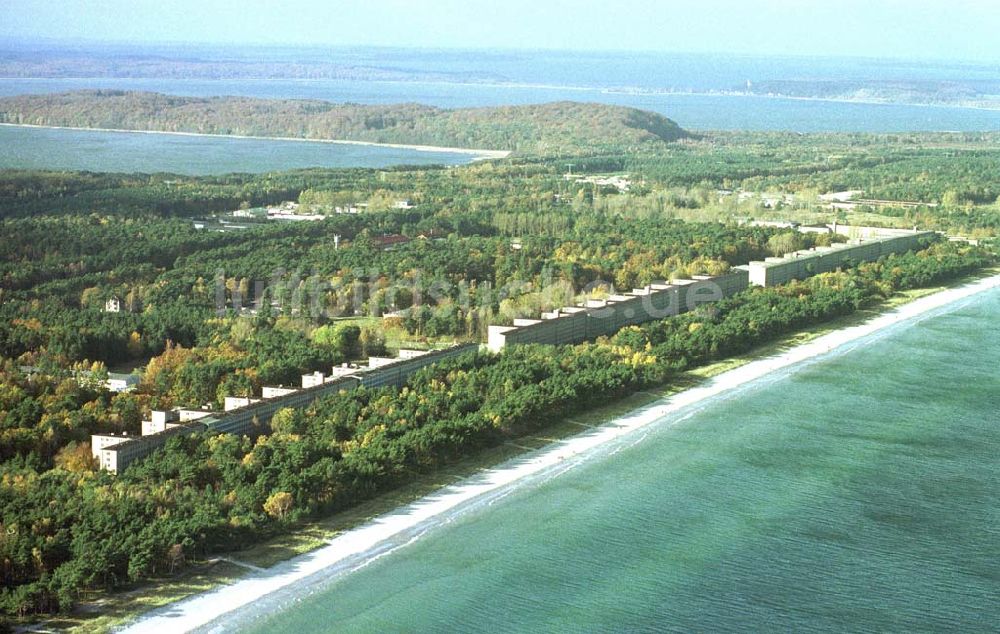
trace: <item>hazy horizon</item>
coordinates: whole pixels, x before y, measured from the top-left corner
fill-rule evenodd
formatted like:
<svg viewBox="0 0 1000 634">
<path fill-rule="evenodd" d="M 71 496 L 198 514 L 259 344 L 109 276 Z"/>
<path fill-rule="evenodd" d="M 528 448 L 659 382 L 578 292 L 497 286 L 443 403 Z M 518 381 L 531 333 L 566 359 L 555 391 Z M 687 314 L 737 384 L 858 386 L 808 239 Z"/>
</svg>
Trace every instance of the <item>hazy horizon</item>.
<svg viewBox="0 0 1000 634">
<path fill-rule="evenodd" d="M 81 6 L 56 6 L 37 0 L 9 0 L 0 11 L 0 42 L 24 46 L 36 39 L 49 45 L 106 45 L 345 48 L 391 48 L 436 50 L 612 52 L 791 57 L 823 57 L 955 62 L 987 64 L 1000 60 L 995 34 L 1000 30 L 1000 10 L 987 0 L 955 0 L 947 3 L 936 0 L 831 0 L 821 3 L 792 0 L 709 0 L 669 3 L 627 0 L 610 5 L 596 0 L 537 2 L 511 0 L 500 5 L 488 2 L 445 0 L 418 5 L 394 0 L 373 0 L 359 7 L 350 3 L 291 0 L 280 7 L 212 0 L 183 0 L 167 5 L 146 0 L 106 0 Z"/>
<path fill-rule="evenodd" d="M 858 54 L 828 53 L 756 53 L 719 50 L 670 50 L 610 48 L 562 48 L 495 46 L 488 47 L 456 46 L 365 44 L 331 44 L 286 42 L 264 43 L 215 42 L 199 40 L 147 40 L 101 39 L 81 37 L 61 38 L 30 38 L 0 36 L 0 50 L 38 51 L 76 47 L 88 50 L 102 48 L 164 49 L 192 47 L 217 51 L 274 51 L 278 50 L 327 51 L 369 50 L 397 51 L 499 53 L 521 54 L 535 52 L 550 54 L 568 54 L 660 56 L 727 57 L 737 59 L 839 60 L 942 65 L 955 64 L 965 66 L 991 66 L 1000 60 L 980 60 L 967 58 L 882 56 Z"/>
</svg>

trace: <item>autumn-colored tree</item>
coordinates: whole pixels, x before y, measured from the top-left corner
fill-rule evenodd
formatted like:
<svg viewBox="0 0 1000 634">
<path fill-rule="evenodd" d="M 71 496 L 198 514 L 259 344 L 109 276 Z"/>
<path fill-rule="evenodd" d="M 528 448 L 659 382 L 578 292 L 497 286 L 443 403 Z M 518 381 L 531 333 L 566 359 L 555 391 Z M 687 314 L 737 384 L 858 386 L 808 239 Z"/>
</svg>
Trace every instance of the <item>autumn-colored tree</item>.
<svg viewBox="0 0 1000 634">
<path fill-rule="evenodd" d="M 56 453 L 54 460 L 55 465 L 68 471 L 80 473 L 96 470 L 97 462 L 92 455 L 89 445 L 85 443 L 70 442 Z"/>
<path fill-rule="evenodd" d="M 81 307 L 88 307 L 97 305 L 100 293 L 100 289 L 96 287 L 89 287 L 84 289 L 81 295 L 80 301 Z"/>
<path fill-rule="evenodd" d="M 283 519 L 291 509 L 293 504 L 293 497 L 290 492 L 278 491 L 270 495 L 264 503 L 263 508 L 266 513 L 273 518 L 278 519 Z"/>
<path fill-rule="evenodd" d="M 141 357 L 143 350 L 143 345 L 141 335 L 136 331 L 132 331 L 126 344 L 129 355 L 134 358 Z"/>
</svg>

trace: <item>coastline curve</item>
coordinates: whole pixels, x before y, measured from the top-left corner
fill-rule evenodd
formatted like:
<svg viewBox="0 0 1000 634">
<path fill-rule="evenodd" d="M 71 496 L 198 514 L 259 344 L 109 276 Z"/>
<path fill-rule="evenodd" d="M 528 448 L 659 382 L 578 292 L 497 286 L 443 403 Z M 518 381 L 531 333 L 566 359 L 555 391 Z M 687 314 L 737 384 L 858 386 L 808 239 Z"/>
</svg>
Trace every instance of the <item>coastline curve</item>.
<svg viewBox="0 0 1000 634">
<path fill-rule="evenodd" d="M 899 326 L 911 324 L 962 307 L 963 301 L 981 293 L 1000 288 L 1000 275 L 994 275 L 959 286 L 945 289 L 901 306 L 858 325 L 831 332 L 776 355 L 755 360 L 714 377 L 702 385 L 678 393 L 628 413 L 590 431 L 544 447 L 435 492 L 338 535 L 321 548 L 278 564 L 270 569 L 149 612 L 121 631 L 135 633 L 170 631 L 228 631 L 234 624 L 223 622 L 251 605 L 266 601 L 296 589 L 317 584 L 347 574 L 419 538 L 440 521 L 491 503 L 534 479 L 556 474 L 605 447 L 651 425 L 677 422 L 714 399 L 730 397 L 762 379 L 798 369 L 827 356 L 849 351 L 864 339 L 874 336 L 885 336 Z"/>
</svg>

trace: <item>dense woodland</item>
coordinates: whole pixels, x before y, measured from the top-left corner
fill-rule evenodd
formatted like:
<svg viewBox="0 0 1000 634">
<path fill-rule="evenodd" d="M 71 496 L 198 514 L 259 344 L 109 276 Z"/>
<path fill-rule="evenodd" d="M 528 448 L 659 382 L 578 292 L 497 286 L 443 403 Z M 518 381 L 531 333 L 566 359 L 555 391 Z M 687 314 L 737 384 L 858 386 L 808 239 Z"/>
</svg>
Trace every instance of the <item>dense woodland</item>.
<svg viewBox="0 0 1000 634">
<path fill-rule="evenodd" d="M 405 198 L 420 204 L 419 210 L 446 214 L 456 222 L 480 222 L 483 214 L 491 214 L 507 233 L 519 233 L 518 217 L 555 235 L 582 210 L 629 216 L 646 215 L 729 222 L 765 217 L 829 222 L 834 220 L 935 229 L 977 237 L 995 236 L 1000 227 L 1000 149 L 997 133 L 937 133 L 892 135 L 757 133 L 714 133 L 630 151 L 627 146 L 581 146 L 572 151 L 540 157 L 528 156 L 452 169 L 314 169 L 275 173 L 193 177 L 164 174 L 140 175 L 21 171 L 0 171 L 0 218 L 60 214 L 148 217 L 194 216 L 297 199 L 305 191 L 307 199 L 331 202 L 329 206 L 368 201 L 377 209 L 388 209 L 392 199 Z M 819 194 L 850 190 L 864 191 L 864 197 L 918 203 L 926 206 L 870 209 L 876 215 L 835 213 L 818 201 Z M 733 191 L 795 195 L 797 204 L 779 209 L 762 209 L 759 198 L 742 202 L 735 196 L 720 197 L 720 193 Z M 576 175 L 625 174 L 632 178 L 627 193 L 608 186 L 589 186 L 564 177 L 569 169 Z"/>
<path fill-rule="evenodd" d="M 269 434 L 254 438 L 196 436 L 172 439 L 166 449 L 115 477 L 95 469 L 88 443 L 91 432 L 136 431 L 152 407 L 219 405 L 225 396 L 259 394 L 260 386 L 296 382 L 300 374 L 399 348 L 484 340 L 486 326 L 656 280 L 720 273 L 735 265 L 839 238 L 748 224 L 753 217 L 864 221 L 947 230 L 990 238 L 1000 226 L 991 135 L 856 136 L 846 135 L 717 134 L 633 151 L 585 145 L 565 154 L 519 157 L 461 167 L 327 170 L 210 177 L 0 171 L 0 440 L 0 607 L 11 616 L 66 610 L 95 592 L 173 573 L 183 563 L 293 529 L 299 520 L 345 508 L 487 446 L 545 426 L 565 416 L 651 386 L 670 384 L 684 370 L 748 350 L 786 333 L 858 310 L 904 289 L 940 283 L 994 263 L 993 249 L 952 242 L 778 288 L 756 289 L 679 317 L 625 329 L 612 337 L 576 346 L 514 347 L 499 355 L 476 353 L 423 370 L 403 389 L 359 390 L 332 396 L 305 410 L 280 411 Z M 196 228 L 191 219 L 290 199 L 327 218 L 316 222 L 250 222 L 249 229 L 222 232 Z M 883 209 L 852 216 L 822 208 L 816 195 L 842 189 L 864 189 L 869 196 L 937 203 L 914 209 Z M 100 385 L 108 370 L 141 369 L 143 379 L 134 393 L 109 394 Z M 797 201 L 779 209 L 764 209 L 759 196 L 740 200 L 735 191 L 792 193 Z M 581 180 L 609 174 L 627 175 L 628 190 Z M 368 203 L 363 214 L 335 214 L 335 206 Z M 110 298 L 121 300 L 122 312 L 104 312 Z M 393 202 L 406 199 L 414 207 L 394 210 Z"/>
<path fill-rule="evenodd" d="M 847 272 L 826 274 L 784 287 L 752 290 L 695 312 L 644 326 L 625 329 L 612 338 L 577 346 L 517 346 L 500 355 L 474 354 L 423 370 L 402 389 L 358 390 L 327 398 L 304 411 L 282 410 L 274 419 L 272 433 L 255 439 L 230 436 L 174 438 L 164 450 L 115 477 L 93 470 L 85 445 L 69 441 L 49 461 L 35 448 L 4 461 L 0 503 L 4 510 L 5 537 L 0 542 L 0 560 L 5 587 L 0 600 L 10 615 L 69 608 L 82 589 L 108 587 L 171 571 L 180 553 L 195 557 L 259 540 L 313 514 L 340 510 L 461 456 L 593 406 L 649 386 L 664 384 L 684 369 L 746 350 L 784 333 L 852 311 L 898 289 L 933 283 L 975 270 L 993 259 L 979 250 L 944 243 L 920 253 L 894 257 Z M 67 380 L 39 382 L 26 377 L 8 361 L 4 371 L 6 421 L 23 429 L 46 428 L 45 434 L 59 436 L 66 421 L 83 427 L 105 417 L 126 425 L 142 396 L 106 398 Z"/>
</svg>

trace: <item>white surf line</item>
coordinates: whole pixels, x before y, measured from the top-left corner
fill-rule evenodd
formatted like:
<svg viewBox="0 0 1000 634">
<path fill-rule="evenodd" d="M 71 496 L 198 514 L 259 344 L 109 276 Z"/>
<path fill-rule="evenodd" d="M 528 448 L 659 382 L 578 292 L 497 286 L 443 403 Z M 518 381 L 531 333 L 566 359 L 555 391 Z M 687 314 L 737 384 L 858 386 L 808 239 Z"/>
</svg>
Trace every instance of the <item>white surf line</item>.
<svg viewBox="0 0 1000 634">
<path fill-rule="evenodd" d="M 518 449 L 525 451 L 533 451 L 537 448 L 534 448 L 519 444 L 508 440 L 505 444 L 509 446 L 512 446 Z"/>
<path fill-rule="evenodd" d="M 224 562 L 257 572 L 265 572 L 267 569 L 249 563 L 240 561 L 229 557 L 217 557 L 212 559 L 215 561 Z"/>
<path fill-rule="evenodd" d="M 30 124 L 0 123 L 4 127 L 62 130 L 89 132 L 104 132 L 179 136 L 230 139 L 239 139 L 299 142 L 365 146 L 412 150 L 424 152 L 451 153 L 473 155 L 481 160 L 506 158 L 512 152 L 506 151 L 407 144 L 383 143 L 349 140 L 317 139 L 312 138 L 219 134 L 176 131 L 126 129 L 41 125 Z"/>
<path fill-rule="evenodd" d="M 266 571 L 152 611 L 123 631 L 134 634 L 189 631 L 207 624 L 283 588 L 352 558 L 379 555 L 379 546 L 391 538 L 399 536 L 479 498 L 530 476 L 557 468 L 566 461 L 687 408 L 788 367 L 823 355 L 838 347 L 984 291 L 1000 287 L 1000 274 L 959 287 L 945 290 L 916 300 L 862 324 L 835 331 L 775 356 L 754 361 L 716 376 L 703 385 L 686 390 L 618 418 L 593 430 L 540 449 L 534 453 L 474 476 L 340 534 L 325 546 L 277 565 Z"/>
</svg>

